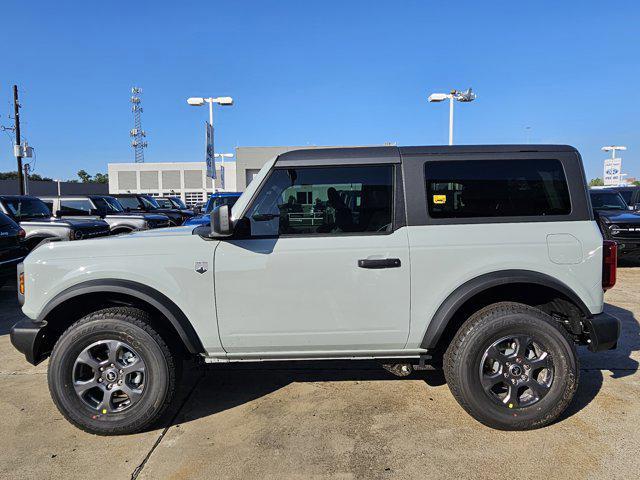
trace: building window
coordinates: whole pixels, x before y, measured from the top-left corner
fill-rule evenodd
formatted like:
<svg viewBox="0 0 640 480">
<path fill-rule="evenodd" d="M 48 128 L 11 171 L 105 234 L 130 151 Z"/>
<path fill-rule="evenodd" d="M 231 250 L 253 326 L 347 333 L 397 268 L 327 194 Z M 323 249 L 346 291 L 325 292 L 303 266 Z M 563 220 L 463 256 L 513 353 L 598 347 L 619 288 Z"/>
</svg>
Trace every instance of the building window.
<svg viewBox="0 0 640 480">
<path fill-rule="evenodd" d="M 180 174 L 180 170 L 162 170 L 162 185 L 164 189 L 180 189 L 181 187 Z"/>
<path fill-rule="evenodd" d="M 184 193 L 185 201 L 186 205 L 190 207 L 195 206 L 193 205 L 204 203 L 205 199 L 205 194 L 202 192 L 186 192 Z"/>
</svg>

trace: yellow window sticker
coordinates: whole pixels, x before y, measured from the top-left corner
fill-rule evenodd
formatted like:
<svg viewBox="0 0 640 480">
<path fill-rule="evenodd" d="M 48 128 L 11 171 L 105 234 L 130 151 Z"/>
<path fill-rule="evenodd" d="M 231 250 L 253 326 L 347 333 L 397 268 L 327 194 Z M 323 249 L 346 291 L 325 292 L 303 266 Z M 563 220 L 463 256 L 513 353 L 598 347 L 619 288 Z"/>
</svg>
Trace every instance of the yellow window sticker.
<svg viewBox="0 0 640 480">
<path fill-rule="evenodd" d="M 445 204 L 447 199 L 446 196 L 447 195 L 433 195 L 433 203 L 436 204 Z"/>
</svg>

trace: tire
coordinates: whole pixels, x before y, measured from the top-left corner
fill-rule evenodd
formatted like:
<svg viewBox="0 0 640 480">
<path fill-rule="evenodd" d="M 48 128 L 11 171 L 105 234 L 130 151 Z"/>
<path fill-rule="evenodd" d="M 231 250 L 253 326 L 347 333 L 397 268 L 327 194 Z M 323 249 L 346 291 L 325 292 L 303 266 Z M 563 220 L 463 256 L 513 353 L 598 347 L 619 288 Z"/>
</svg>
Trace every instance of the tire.
<svg viewBox="0 0 640 480">
<path fill-rule="evenodd" d="M 558 418 L 571 402 L 578 385 L 579 367 L 574 343 L 563 328 L 552 318 L 539 310 L 519 303 L 504 302 L 488 306 L 473 314 L 460 328 L 444 355 L 444 373 L 451 392 L 459 404 L 475 419 L 489 427 L 502 430 L 528 430 L 546 426 Z"/>
<path fill-rule="evenodd" d="M 149 315 L 138 309 L 126 307 L 117 307 L 102 310 L 89 314 L 69 327 L 56 342 L 50 360 L 48 371 L 49 390 L 56 406 L 65 418 L 82 430 L 99 435 L 113 435 L 134 433 L 149 428 L 162 417 L 174 398 L 178 375 L 177 358 L 159 334 L 152 328 Z"/>
</svg>

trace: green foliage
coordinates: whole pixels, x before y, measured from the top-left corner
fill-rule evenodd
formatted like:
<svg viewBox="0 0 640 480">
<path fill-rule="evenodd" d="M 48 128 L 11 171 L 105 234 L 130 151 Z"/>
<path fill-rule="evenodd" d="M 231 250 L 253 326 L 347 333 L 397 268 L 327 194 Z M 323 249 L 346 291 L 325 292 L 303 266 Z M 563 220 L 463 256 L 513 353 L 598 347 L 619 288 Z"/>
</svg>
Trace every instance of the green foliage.
<svg viewBox="0 0 640 480">
<path fill-rule="evenodd" d="M 9 172 L 0 172 L 0 180 L 17 180 L 18 176 L 17 171 L 13 171 Z M 40 181 L 54 181 L 48 177 L 43 177 L 40 175 L 32 172 L 29 176 L 29 180 Z"/>
<path fill-rule="evenodd" d="M 84 170 L 77 171 L 77 175 L 83 183 L 97 183 L 104 184 L 108 183 L 108 174 L 97 173 L 93 176 L 89 174 Z"/>
<path fill-rule="evenodd" d="M 604 183 L 602 179 L 598 177 L 591 180 L 590 179 L 589 186 L 604 186 Z"/>
</svg>

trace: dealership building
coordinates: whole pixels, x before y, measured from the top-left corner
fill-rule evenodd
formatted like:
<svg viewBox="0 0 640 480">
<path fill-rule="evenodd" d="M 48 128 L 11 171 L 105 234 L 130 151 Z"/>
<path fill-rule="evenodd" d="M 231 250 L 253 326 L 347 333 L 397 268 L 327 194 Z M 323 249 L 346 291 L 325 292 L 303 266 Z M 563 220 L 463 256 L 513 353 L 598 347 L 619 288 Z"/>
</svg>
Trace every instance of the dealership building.
<svg viewBox="0 0 640 480">
<path fill-rule="evenodd" d="M 188 206 L 204 202 L 213 192 L 224 192 L 243 191 L 266 162 L 278 155 L 295 149 L 324 148 L 336 148 L 328 146 L 271 146 L 269 147 L 236 147 L 235 161 L 224 161 L 224 167 L 217 161 L 215 183 L 207 176 L 205 162 L 129 163 L 112 163 L 108 165 L 109 183 L 109 194 L 131 193 L 142 193 L 154 196 L 179 196 Z"/>
</svg>

